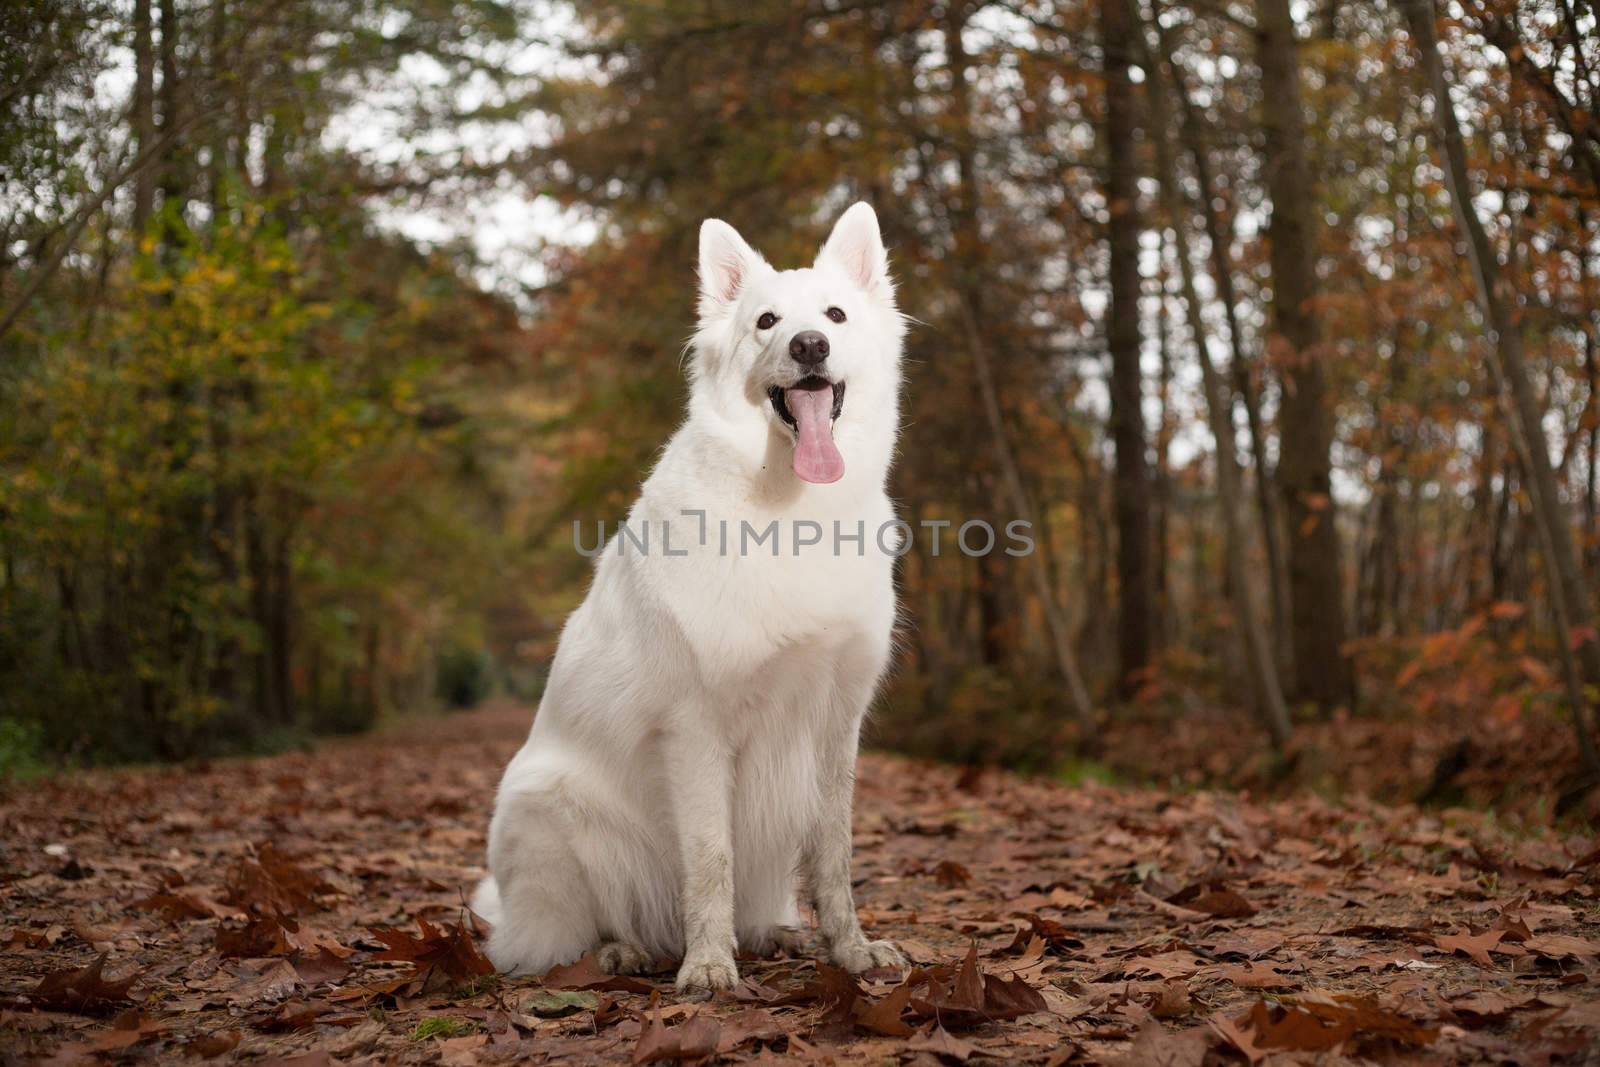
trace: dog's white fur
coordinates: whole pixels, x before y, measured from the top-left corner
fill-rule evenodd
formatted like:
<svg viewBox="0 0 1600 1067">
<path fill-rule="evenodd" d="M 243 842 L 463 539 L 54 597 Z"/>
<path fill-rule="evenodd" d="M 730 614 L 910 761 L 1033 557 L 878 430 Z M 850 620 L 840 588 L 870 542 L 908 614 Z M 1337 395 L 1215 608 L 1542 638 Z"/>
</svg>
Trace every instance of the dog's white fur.
<svg viewBox="0 0 1600 1067">
<path fill-rule="evenodd" d="M 700 229 L 700 321 L 692 342 L 689 416 L 668 445 L 628 517 L 631 530 L 650 529 L 650 552 L 614 543 L 602 554 L 587 598 L 568 620 L 530 736 L 504 773 L 489 834 L 489 875 L 472 904 L 492 925 L 487 954 L 502 970 L 535 974 L 595 949 L 609 970 L 637 969 L 655 955 L 680 959 L 679 991 L 701 994 L 736 984 L 735 947 L 764 951 L 793 939 L 799 886 L 806 888 L 828 958 L 853 972 L 905 962 L 893 945 L 864 937 L 853 905 L 850 870 L 854 769 L 862 719 L 888 660 L 895 610 L 891 557 L 875 543 L 877 531 L 895 517 L 884 487 L 897 433 L 903 317 L 898 313 L 876 215 L 860 202 L 842 216 L 810 269 L 776 272 L 727 223 L 708 219 Z M 833 438 L 846 463 L 843 478 L 828 485 L 803 482 L 790 467 L 796 435 L 768 403 L 768 387 L 792 385 L 807 373 L 788 354 L 788 339 L 815 328 L 831 341 L 825 374 L 848 384 Z M 759 531 L 777 518 L 784 543 L 740 553 L 741 522 Z M 795 550 L 790 527 L 803 519 L 822 525 L 823 543 Z M 865 544 L 832 541 L 834 520 L 848 537 L 865 528 Z M 670 523 L 672 556 L 662 551 L 661 524 Z M 765 311 L 780 317 L 776 327 L 758 328 Z M 719 527 L 730 530 L 725 555 Z"/>
</svg>

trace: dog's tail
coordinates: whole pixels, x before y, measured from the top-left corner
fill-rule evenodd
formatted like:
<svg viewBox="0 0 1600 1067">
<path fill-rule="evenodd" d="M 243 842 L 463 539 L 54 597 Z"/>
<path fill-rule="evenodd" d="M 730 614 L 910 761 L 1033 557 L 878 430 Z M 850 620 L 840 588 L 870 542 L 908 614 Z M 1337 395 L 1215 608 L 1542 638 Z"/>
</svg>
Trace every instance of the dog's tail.
<svg viewBox="0 0 1600 1067">
<path fill-rule="evenodd" d="M 498 884 L 492 875 L 487 875 L 479 884 L 473 894 L 470 904 L 471 910 L 491 926 L 499 926 L 502 921 L 502 905 Z"/>
</svg>

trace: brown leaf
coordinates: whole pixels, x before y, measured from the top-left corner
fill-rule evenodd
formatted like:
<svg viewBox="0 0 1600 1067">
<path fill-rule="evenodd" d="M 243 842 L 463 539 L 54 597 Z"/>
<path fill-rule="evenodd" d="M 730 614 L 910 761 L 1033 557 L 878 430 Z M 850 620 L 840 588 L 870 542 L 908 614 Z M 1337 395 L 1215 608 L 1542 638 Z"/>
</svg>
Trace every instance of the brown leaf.
<svg viewBox="0 0 1600 1067">
<path fill-rule="evenodd" d="M 699 1013 L 675 1027 L 669 1028 L 664 1025 L 658 1009 L 641 1033 L 640 1040 L 633 1053 L 632 1061 L 635 1065 L 662 1060 L 680 1061 L 704 1058 L 717 1053 L 722 1029 L 716 1020 Z"/>
<path fill-rule="evenodd" d="M 1020 978 L 1005 979 L 991 974 L 985 976 L 985 1001 L 983 1013 L 987 1018 L 994 1020 L 1004 1020 L 1048 1010 L 1048 1005 L 1041 994 Z"/>
<path fill-rule="evenodd" d="M 165 1024 L 143 1019 L 137 1011 L 129 1010 L 117 1016 L 110 1029 L 95 1036 L 87 1044 L 86 1051 L 107 1052 L 130 1048 L 147 1037 L 162 1033 L 166 1030 Z"/>
<path fill-rule="evenodd" d="M 353 969 L 348 960 L 336 954 L 324 946 L 313 953 L 297 952 L 291 955 L 290 961 L 296 972 L 307 986 L 313 986 L 342 981 Z"/>
<path fill-rule="evenodd" d="M 132 906 L 140 910 L 159 912 L 170 921 L 217 918 L 230 919 L 241 917 L 242 913 L 238 908 L 228 906 L 199 894 L 168 892 L 152 894 L 135 902 Z"/>
<path fill-rule="evenodd" d="M 761 1008 L 749 1008 L 732 1015 L 720 1019 L 721 1032 L 717 1047 L 719 1053 L 726 1054 L 749 1042 L 772 1043 L 785 1036 L 786 1027 L 771 1011 Z"/>
<path fill-rule="evenodd" d="M 1203 1027 L 1176 1033 L 1170 1032 L 1152 1019 L 1141 1028 L 1124 1056 L 1106 1061 L 1110 1067 L 1201 1067 L 1210 1045 L 1209 1032 Z"/>
<path fill-rule="evenodd" d="M 1505 930 L 1490 930 L 1478 935 L 1462 934 L 1439 935 L 1434 939 L 1436 946 L 1445 951 L 1464 954 L 1484 968 L 1492 968 L 1494 964 L 1488 953 L 1505 937 Z"/>
<path fill-rule="evenodd" d="M 1222 885 L 1214 883 L 1208 886 L 1197 884 L 1189 886 L 1167 899 L 1168 903 L 1218 918 L 1249 918 L 1257 914 L 1257 909 L 1239 893 Z"/>
<path fill-rule="evenodd" d="M 542 984 L 550 988 L 592 990 L 649 994 L 656 988 L 650 983 L 640 978 L 623 975 L 612 975 L 605 972 L 590 953 L 571 964 L 554 966 L 541 978 Z"/>
<path fill-rule="evenodd" d="M 862 1028 L 888 1037 L 908 1037 L 916 1031 L 902 1019 L 903 1013 L 909 1009 L 913 988 L 907 982 L 902 982 L 881 999 L 866 1005 L 856 1012 L 856 1023 Z"/>
<path fill-rule="evenodd" d="M 102 953 L 92 964 L 80 969 L 57 972 L 47 975 L 28 996 L 34 1005 L 52 1010 L 89 1014 L 104 1014 L 132 1002 L 129 990 L 138 977 L 134 972 L 118 982 L 104 979 L 103 972 L 108 956 Z"/>
<path fill-rule="evenodd" d="M 942 1026 L 937 1026 L 929 1033 L 920 1033 L 907 1042 L 905 1047 L 910 1051 L 928 1052 L 943 1058 L 963 1063 L 976 1054 L 981 1054 L 982 1050 L 976 1046 L 947 1032 Z"/>
<path fill-rule="evenodd" d="M 1231 1018 L 1213 1017 L 1211 1027 L 1254 1063 L 1273 1051 L 1317 1052 L 1333 1049 L 1356 1037 L 1381 1039 L 1416 1047 L 1429 1045 L 1438 1037 L 1438 1030 L 1422 1026 L 1365 998 L 1341 997 L 1333 1001 L 1305 999 L 1291 1005 L 1270 1006 L 1264 1001 L 1257 1001 L 1246 1013 Z"/>
<path fill-rule="evenodd" d="M 1174 980 L 1163 984 L 1154 1000 L 1149 1005 L 1151 1013 L 1158 1019 L 1170 1019 L 1185 1016 L 1192 1012 L 1194 1003 L 1187 982 L 1180 980 Z"/>
<path fill-rule="evenodd" d="M 1249 963 L 1241 965 L 1227 965 L 1218 967 L 1206 973 L 1224 979 L 1241 989 L 1293 989 L 1299 987 L 1301 981 L 1291 976 L 1282 975 L 1268 966 L 1258 967 Z"/>
<path fill-rule="evenodd" d="M 239 1031 L 220 1031 L 211 1034 L 198 1036 L 185 1044 L 182 1049 L 186 1055 L 202 1058 L 216 1058 L 233 1051 L 240 1044 L 243 1034 Z"/>
<path fill-rule="evenodd" d="M 318 895 L 335 891 L 334 887 L 319 876 L 308 871 L 279 851 L 271 842 L 258 846 L 256 858 L 242 858 L 230 870 L 225 883 L 224 901 L 245 910 L 292 915 L 313 905 Z"/>
<path fill-rule="evenodd" d="M 1546 958 L 1557 959 L 1572 957 L 1591 957 L 1600 956 L 1600 943 L 1575 936 L 1556 934 L 1534 936 L 1525 942 L 1524 947 Z"/>
<path fill-rule="evenodd" d="M 416 978 L 425 982 L 430 972 L 437 973 L 457 982 L 495 973 L 494 965 L 483 956 L 471 934 L 462 923 L 441 930 L 419 916 L 418 921 L 420 936 L 415 936 L 397 928 L 373 928 L 373 935 L 387 946 L 385 951 L 374 956 L 378 960 L 413 963 Z"/>
</svg>

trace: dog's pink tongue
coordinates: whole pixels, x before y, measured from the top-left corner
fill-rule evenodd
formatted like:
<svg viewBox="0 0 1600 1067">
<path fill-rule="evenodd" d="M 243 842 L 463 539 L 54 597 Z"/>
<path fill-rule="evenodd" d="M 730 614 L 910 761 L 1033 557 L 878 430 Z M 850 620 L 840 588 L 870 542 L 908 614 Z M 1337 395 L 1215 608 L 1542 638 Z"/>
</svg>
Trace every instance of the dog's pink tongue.
<svg viewBox="0 0 1600 1067">
<path fill-rule="evenodd" d="M 785 390 L 785 403 L 798 426 L 798 439 L 793 458 L 793 468 L 796 475 L 807 482 L 825 484 L 837 481 L 844 474 L 844 461 L 832 438 L 833 389 L 795 389 Z"/>
</svg>

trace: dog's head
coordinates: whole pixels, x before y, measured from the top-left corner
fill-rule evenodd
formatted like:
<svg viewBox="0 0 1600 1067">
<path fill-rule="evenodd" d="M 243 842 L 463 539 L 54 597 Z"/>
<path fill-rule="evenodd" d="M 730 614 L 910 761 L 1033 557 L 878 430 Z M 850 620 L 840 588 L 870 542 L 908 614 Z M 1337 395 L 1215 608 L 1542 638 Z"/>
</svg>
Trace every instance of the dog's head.
<svg viewBox="0 0 1600 1067">
<path fill-rule="evenodd" d="M 713 218 L 703 222 L 699 239 L 700 319 L 693 343 L 696 401 L 736 435 L 761 448 L 774 436 L 791 447 L 793 473 L 806 482 L 829 483 L 844 477 L 847 459 L 875 467 L 886 466 L 896 427 L 900 353 L 906 320 L 895 308 L 893 287 L 875 213 L 867 203 L 856 203 L 841 216 L 810 269 L 776 271 L 729 225 Z"/>
</svg>

